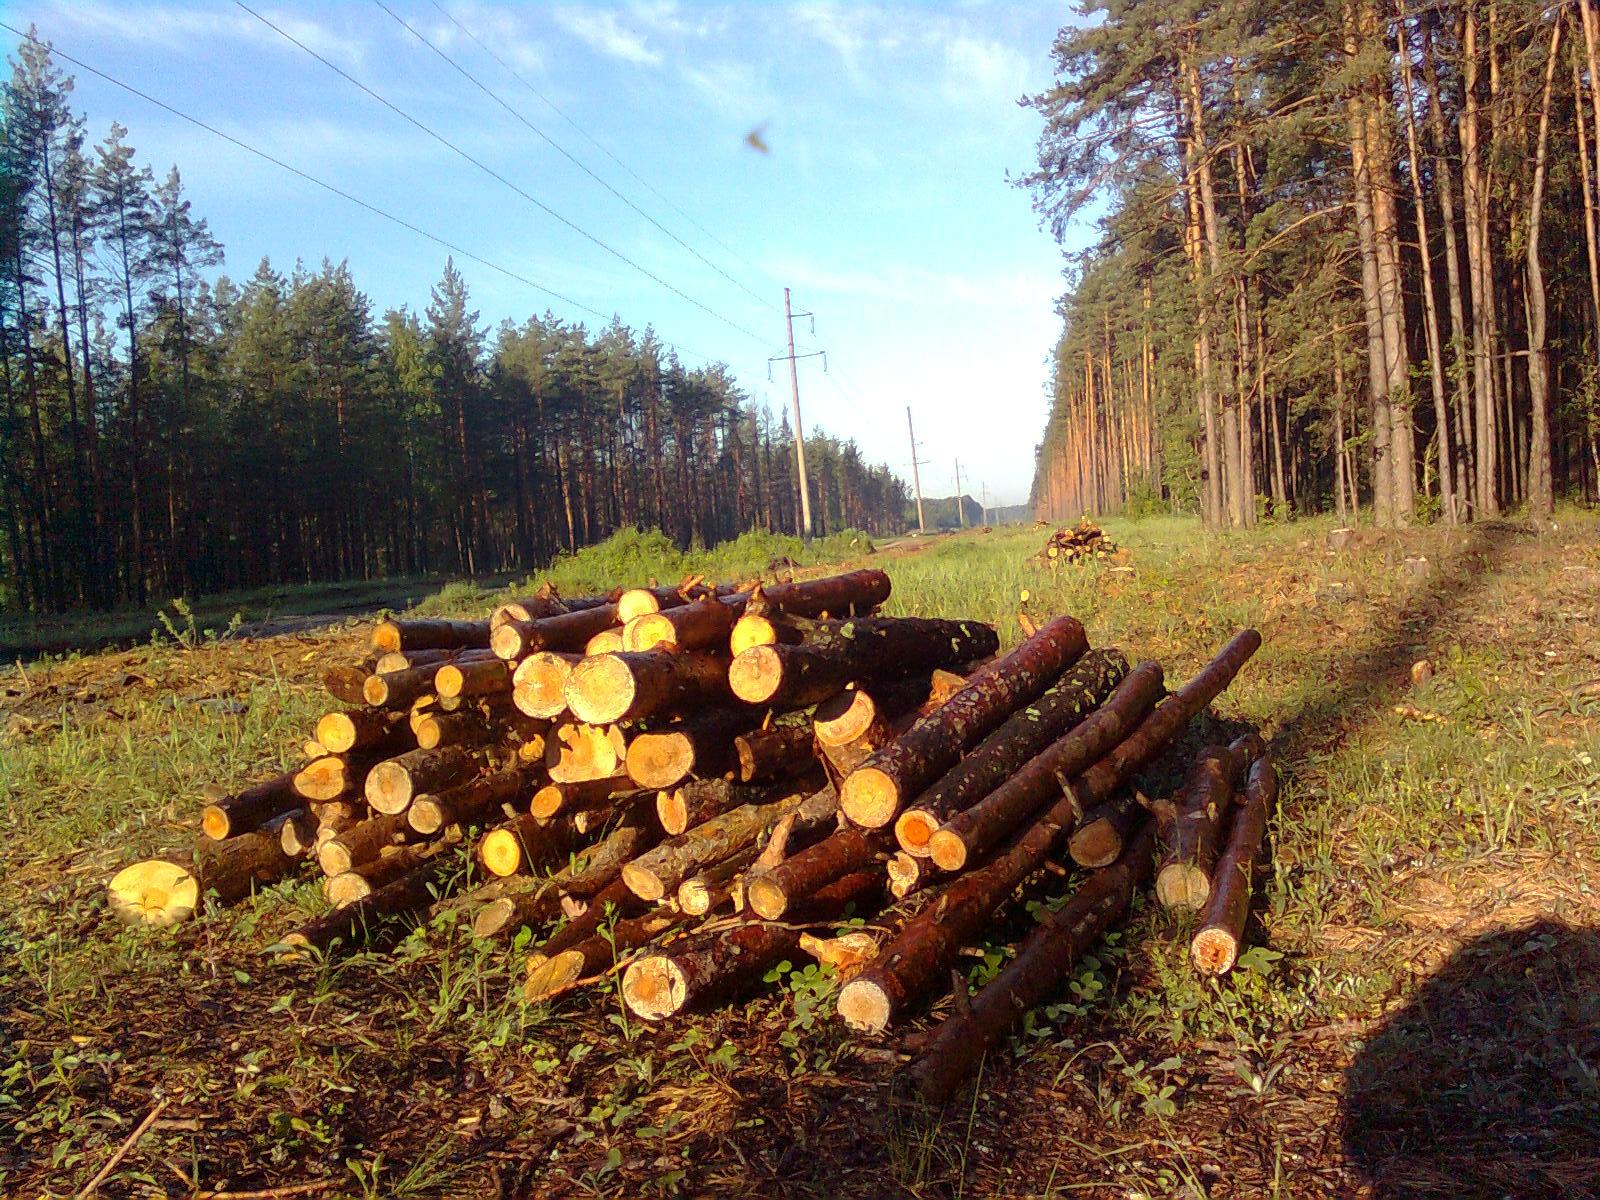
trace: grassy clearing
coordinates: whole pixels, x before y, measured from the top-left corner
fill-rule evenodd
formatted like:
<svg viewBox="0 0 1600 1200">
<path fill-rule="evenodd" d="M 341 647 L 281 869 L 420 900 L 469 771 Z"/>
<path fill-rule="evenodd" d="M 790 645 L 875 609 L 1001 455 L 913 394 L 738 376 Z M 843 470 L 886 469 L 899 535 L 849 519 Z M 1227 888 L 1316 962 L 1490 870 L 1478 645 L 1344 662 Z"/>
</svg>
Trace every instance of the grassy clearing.
<svg viewBox="0 0 1600 1200">
<path fill-rule="evenodd" d="M 1128 559 L 1047 573 L 1025 565 L 1040 538 L 1030 531 L 977 532 L 874 556 L 895 577 L 894 610 L 995 620 L 1010 645 L 1021 588 L 1035 617 L 1076 612 L 1095 640 L 1163 661 L 1181 679 L 1242 623 L 1262 628 L 1266 647 L 1216 708 L 1215 722 L 1255 721 L 1273 738 L 1286 778 L 1252 953 L 1226 982 L 1200 985 L 1184 963 L 1185 924 L 1143 907 L 944 1113 L 927 1113 L 888 1087 L 899 1039 L 869 1045 L 843 1036 L 829 1015 L 835 984 L 825 971 L 780 970 L 749 1004 L 660 1027 L 642 1027 L 604 990 L 527 1009 L 515 999 L 523 952 L 488 951 L 441 922 L 391 952 L 313 966 L 280 965 L 254 952 L 322 904 L 315 884 L 288 884 L 209 920 L 166 934 L 120 931 L 104 914 L 98 886 L 118 863 L 183 839 L 201 781 L 240 782 L 286 762 L 322 703 L 313 683 L 322 666 L 355 653 L 356 632 L 153 648 L 64 662 L 13 681 L 0 713 L 0 795 L 16 831 L 0 849 L 0 1045 L 0 1194 L 72 1194 L 161 1099 L 180 1125 L 157 1125 L 113 1174 L 107 1195 L 188 1195 L 179 1177 L 213 1188 L 326 1181 L 326 1196 L 735 1194 L 757 1188 L 788 1195 L 1351 1195 L 1576 1195 L 1593 1184 L 1592 1131 L 1600 1117 L 1600 1016 L 1594 997 L 1600 842 L 1600 521 L 1576 512 L 1541 538 L 1509 526 L 1364 537 L 1334 556 L 1317 521 L 1208 542 L 1181 520 L 1111 523 Z M 588 590 L 634 571 L 668 580 L 696 568 L 614 548 L 616 562 L 580 555 L 551 574 L 566 591 Z M 739 577 L 781 556 L 753 543 L 706 573 Z M 1000 939 L 969 961 L 971 983 L 993 974 L 1009 950 Z M 428 602 L 431 611 L 482 611 L 481 598 L 456 590 Z M 1425 657 L 1436 673 L 1413 684 L 1411 664 Z"/>
</svg>

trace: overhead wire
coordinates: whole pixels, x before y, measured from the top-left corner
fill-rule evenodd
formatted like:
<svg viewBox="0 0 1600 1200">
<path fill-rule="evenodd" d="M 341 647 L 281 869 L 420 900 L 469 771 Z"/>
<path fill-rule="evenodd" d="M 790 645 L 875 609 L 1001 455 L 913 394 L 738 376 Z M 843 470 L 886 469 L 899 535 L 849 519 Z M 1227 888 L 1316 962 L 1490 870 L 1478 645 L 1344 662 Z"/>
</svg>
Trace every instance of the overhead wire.
<svg viewBox="0 0 1600 1200">
<path fill-rule="evenodd" d="M 417 129 L 493 178 L 566 227 L 696 308 L 754 341 L 765 345 L 766 340 L 743 325 L 719 312 L 649 269 L 559 212 L 419 119 L 398 106 L 241 0 L 234 0 L 235 5 Z"/>
<path fill-rule="evenodd" d="M 242 150 L 354 205 L 448 250 L 453 254 L 483 266 L 600 320 L 609 322 L 613 315 L 600 311 L 514 270 L 465 248 L 246 142 L 64 51 L 51 43 L 0 20 L 0 29 L 48 50 L 53 56 Z M 725 360 L 698 352 L 681 344 L 662 339 L 662 345 L 711 363 Z"/>
</svg>

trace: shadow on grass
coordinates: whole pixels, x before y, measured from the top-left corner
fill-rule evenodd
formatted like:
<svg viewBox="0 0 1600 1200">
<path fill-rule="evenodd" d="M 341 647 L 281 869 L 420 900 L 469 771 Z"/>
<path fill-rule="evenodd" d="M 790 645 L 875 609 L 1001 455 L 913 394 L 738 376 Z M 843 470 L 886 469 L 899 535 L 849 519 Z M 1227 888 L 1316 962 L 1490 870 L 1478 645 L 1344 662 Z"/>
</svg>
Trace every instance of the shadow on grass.
<svg viewBox="0 0 1600 1200">
<path fill-rule="evenodd" d="M 1542 921 L 1482 937 L 1459 950 L 1360 1050 L 1348 1072 L 1343 1136 L 1351 1158 L 1381 1197 L 1600 1197 L 1600 960 L 1600 931 Z"/>
</svg>

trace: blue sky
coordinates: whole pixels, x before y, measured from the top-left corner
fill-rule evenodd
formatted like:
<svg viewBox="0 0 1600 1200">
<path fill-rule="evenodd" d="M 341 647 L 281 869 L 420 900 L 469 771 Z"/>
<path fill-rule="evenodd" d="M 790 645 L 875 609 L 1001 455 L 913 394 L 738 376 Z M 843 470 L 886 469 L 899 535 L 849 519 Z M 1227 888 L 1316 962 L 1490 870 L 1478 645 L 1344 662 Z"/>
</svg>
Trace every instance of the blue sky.
<svg viewBox="0 0 1600 1200">
<path fill-rule="evenodd" d="M 1025 501 L 1046 406 L 1047 357 L 1057 329 L 1061 254 L 1008 177 L 1031 167 L 1039 119 L 1014 101 L 1049 82 L 1049 48 L 1066 6 L 975 3 L 871 6 L 812 2 L 718 6 L 653 0 L 622 5 L 496 5 L 470 0 L 384 2 L 530 122 L 719 269 L 715 270 L 581 171 L 371 2 L 250 6 L 529 194 L 703 306 L 663 287 L 415 128 L 232 3 L 120 5 L 99 0 L 5 1 L 6 21 L 38 28 L 63 51 L 508 269 L 681 346 L 691 366 L 703 355 L 726 360 L 751 393 L 787 405 L 786 366 L 766 361 L 783 350 L 782 286 L 816 319 L 797 325 L 803 348 L 825 346 L 830 357 L 801 362 L 805 424 L 850 437 L 909 479 L 905 405 L 914 406 L 926 494 L 949 494 L 958 457 L 965 490 L 1003 504 Z M 245 277 L 264 254 L 279 267 L 345 258 L 376 307 L 424 306 L 447 252 L 78 70 L 76 101 L 97 141 L 114 118 L 158 175 L 176 162 L 197 208 L 226 247 L 228 272 Z M 472 261 L 459 262 L 486 323 L 545 311 L 598 323 L 573 307 Z M 671 203 L 661 200 L 528 88 L 529 84 Z M 450 21 L 451 15 L 492 49 L 503 68 Z M 750 148 L 745 135 L 759 128 L 767 153 Z"/>
</svg>

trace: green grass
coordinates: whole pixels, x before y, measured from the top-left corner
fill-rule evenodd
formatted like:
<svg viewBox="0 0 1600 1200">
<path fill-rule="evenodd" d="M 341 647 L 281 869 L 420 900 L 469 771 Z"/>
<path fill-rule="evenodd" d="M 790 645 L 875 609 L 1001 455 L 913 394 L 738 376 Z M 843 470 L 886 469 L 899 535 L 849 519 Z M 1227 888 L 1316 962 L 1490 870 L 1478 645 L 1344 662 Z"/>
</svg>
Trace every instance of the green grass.
<svg viewBox="0 0 1600 1200">
<path fill-rule="evenodd" d="M 1198 981 L 1186 965 L 1187 922 L 1144 904 L 984 1068 L 984 1087 L 934 1115 L 881 1088 L 891 1069 L 831 1020 L 832 980 L 783 972 L 751 1001 L 659 1029 L 622 1019 L 610 990 L 525 1008 L 516 993 L 527 951 L 485 948 L 440 922 L 386 952 L 293 967 L 256 952 L 323 905 L 315 882 L 286 883 L 208 920 L 171 932 L 122 931 L 104 915 L 100 885 L 120 863 L 184 843 L 203 782 L 232 786 L 288 764 L 318 711 L 320 669 L 355 655 L 355 634 L 148 647 L 32 668 L 0 702 L 0 799 L 13 823 L 0 855 L 0 992 L 7 996 L 0 1098 L 0 1194 L 69 1194 L 94 1173 L 163 1091 L 181 1115 L 206 1114 L 205 1132 L 155 1131 L 114 1174 L 115 1194 L 178 1195 L 175 1170 L 241 1188 L 328 1179 L 327 1195 L 475 1195 L 489 1192 L 491 1163 L 508 1190 L 566 1194 L 721 1194 L 780 1179 L 795 1194 L 1208 1194 L 1220 1166 L 1234 1194 L 1346 1194 L 1363 1165 L 1321 1134 L 1346 1118 L 1345 1059 L 1328 1051 L 1363 1036 L 1474 936 L 1548 917 L 1600 926 L 1600 640 L 1593 598 L 1600 579 L 1600 521 L 1570 512 L 1556 535 L 1428 530 L 1368 539 L 1338 556 L 1323 547 L 1329 521 L 1301 522 L 1213 540 L 1176 518 L 1107 523 L 1127 557 L 1050 571 L 1028 563 L 1043 535 L 1031 530 L 975 532 L 887 553 L 750 536 L 707 555 L 680 554 L 644 535 L 625 535 L 556 564 L 549 576 L 568 595 L 689 574 L 748 578 L 787 554 L 804 566 L 875 563 L 895 580 L 889 611 L 989 619 L 1013 645 L 1021 601 L 1036 621 L 1071 611 L 1095 641 L 1161 660 L 1176 683 L 1244 623 L 1259 626 L 1266 642 L 1209 720 L 1255 722 L 1273 739 L 1285 781 L 1251 954 L 1225 981 Z M 480 615 L 495 596 L 452 585 L 422 611 Z M 968 963 L 973 979 L 993 972 L 1025 916 Z M 1585 1104 L 1581 1073 L 1551 1083 Z M 1418 580 L 1401 563 L 1419 553 L 1433 568 Z M 1425 657 L 1436 673 L 1414 686 L 1410 664 Z M 1319 1030 L 1354 1030 L 1329 1044 Z"/>
</svg>

